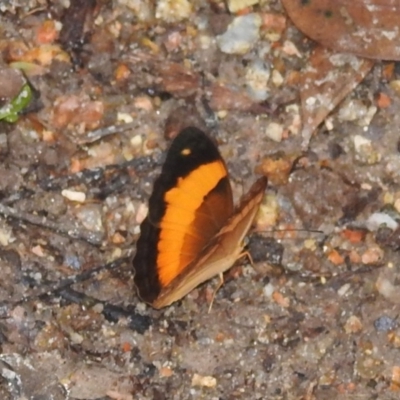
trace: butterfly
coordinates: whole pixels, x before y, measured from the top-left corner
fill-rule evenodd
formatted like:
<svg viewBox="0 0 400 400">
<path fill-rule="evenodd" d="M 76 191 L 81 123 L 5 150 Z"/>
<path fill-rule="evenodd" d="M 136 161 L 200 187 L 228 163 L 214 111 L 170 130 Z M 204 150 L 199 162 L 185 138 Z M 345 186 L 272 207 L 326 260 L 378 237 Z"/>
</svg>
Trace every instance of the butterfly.
<svg viewBox="0 0 400 400">
<path fill-rule="evenodd" d="M 134 280 L 140 299 L 157 309 L 165 307 L 182 298 L 200 284 L 229 269 L 243 253 L 244 239 L 257 213 L 267 185 L 267 179 L 263 177 L 259 178 L 242 198 L 238 206 L 234 207 L 232 191 L 226 166 L 214 142 L 199 128 L 189 127 L 182 130 L 175 138 L 171 144 L 160 175 L 156 180 L 150 197 L 148 214 L 141 224 L 133 264 L 135 273 Z"/>
</svg>

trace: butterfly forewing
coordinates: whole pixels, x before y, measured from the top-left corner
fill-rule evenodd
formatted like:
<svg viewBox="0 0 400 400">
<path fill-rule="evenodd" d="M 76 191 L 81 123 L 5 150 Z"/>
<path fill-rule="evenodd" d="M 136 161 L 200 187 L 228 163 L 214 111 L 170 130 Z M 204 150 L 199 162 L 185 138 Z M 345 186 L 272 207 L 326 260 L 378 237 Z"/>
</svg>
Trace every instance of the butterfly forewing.
<svg viewBox="0 0 400 400">
<path fill-rule="evenodd" d="M 135 283 L 142 300 L 151 303 L 159 296 L 160 292 L 184 272 L 186 267 L 196 259 L 203 249 L 224 225 L 233 212 L 232 194 L 225 164 L 215 145 L 206 134 L 195 128 L 185 128 L 175 139 L 171 145 L 161 173 L 155 182 L 153 192 L 149 201 L 149 213 L 141 225 L 141 234 L 137 244 L 137 250 L 133 262 L 135 273 Z"/>
</svg>

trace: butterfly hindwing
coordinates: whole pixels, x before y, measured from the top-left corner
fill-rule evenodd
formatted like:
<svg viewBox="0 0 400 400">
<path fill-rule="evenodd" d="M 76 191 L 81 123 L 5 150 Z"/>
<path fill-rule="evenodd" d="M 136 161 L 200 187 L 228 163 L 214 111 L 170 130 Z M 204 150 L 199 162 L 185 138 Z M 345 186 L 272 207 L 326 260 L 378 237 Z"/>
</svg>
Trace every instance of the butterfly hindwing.
<svg viewBox="0 0 400 400">
<path fill-rule="evenodd" d="M 202 283 L 215 276 L 224 272 L 232 266 L 239 257 L 243 254 L 244 238 L 250 227 L 260 206 L 267 183 L 267 179 L 264 176 L 255 182 L 249 191 L 241 200 L 239 205 L 235 211 L 220 230 L 207 244 L 190 264 L 186 267 L 184 272 L 178 276 L 168 285 L 162 288 L 159 295 L 152 304 L 154 308 L 161 308 L 167 306 L 181 298 Z"/>
</svg>

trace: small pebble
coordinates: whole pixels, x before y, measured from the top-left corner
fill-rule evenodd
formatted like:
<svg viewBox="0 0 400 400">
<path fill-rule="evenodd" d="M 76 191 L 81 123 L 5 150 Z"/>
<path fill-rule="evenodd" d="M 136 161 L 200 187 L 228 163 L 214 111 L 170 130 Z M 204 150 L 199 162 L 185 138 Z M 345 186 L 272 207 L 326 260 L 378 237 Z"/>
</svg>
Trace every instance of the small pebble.
<svg viewBox="0 0 400 400">
<path fill-rule="evenodd" d="M 391 88 L 392 89 L 395 91 L 398 96 L 400 96 L 400 80 L 394 80 L 390 82 L 389 85 Z"/>
<path fill-rule="evenodd" d="M 398 199 L 396 199 L 393 205 L 394 205 L 395 210 L 399 213 L 400 213 L 400 198 Z"/>
<path fill-rule="evenodd" d="M 259 0 L 228 0 L 227 3 L 230 13 L 235 13 L 244 9 L 248 7 L 250 7 L 259 3 Z"/>
<path fill-rule="evenodd" d="M 377 279 L 376 286 L 376 287 L 379 293 L 388 300 L 395 304 L 400 304 L 400 293 L 399 288 L 397 285 L 393 285 L 391 281 L 387 278 L 383 276 L 381 276 Z"/>
<path fill-rule="evenodd" d="M 376 264 L 380 262 L 383 259 L 384 255 L 383 250 L 377 246 L 374 246 L 369 248 L 362 254 L 361 258 L 361 262 L 366 265 Z"/>
<path fill-rule="evenodd" d="M 275 289 L 274 285 L 273 285 L 270 283 L 269 283 L 263 287 L 263 293 L 267 298 L 271 298 L 273 293 L 274 293 Z"/>
<path fill-rule="evenodd" d="M 353 99 L 354 100 L 345 101 L 339 110 L 338 115 L 339 119 L 343 121 L 355 121 L 364 117 L 367 113 L 367 108 L 361 100 Z"/>
<path fill-rule="evenodd" d="M 256 60 L 247 67 L 246 76 L 245 75 L 246 81 L 247 90 L 250 96 L 256 101 L 263 101 L 267 99 L 268 95 L 268 82 L 270 75 L 270 69 L 262 60 Z"/>
<path fill-rule="evenodd" d="M 282 49 L 282 51 L 288 55 L 292 56 L 296 56 L 300 58 L 302 57 L 302 55 L 293 42 L 288 40 L 285 40 Z"/>
<path fill-rule="evenodd" d="M 284 79 L 282 75 L 278 70 L 274 69 L 272 72 L 272 78 L 271 78 L 273 83 L 276 87 L 280 87 L 284 82 Z"/>
<path fill-rule="evenodd" d="M 71 332 L 70 334 L 70 338 L 72 342 L 76 344 L 80 344 L 82 343 L 84 339 L 83 336 L 75 332 Z"/>
<path fill-rule="evenodd" d="M 354 121 L 360 126 L 365 127 L 369 126 L 370 123 L 377 111 L 377 107 L 373 106 L 368 107 L 361 101 L 363 100 L 353 99 L 344 102 L 338 112 L 338 118 L 343 121 Z"/>
<path fill-rule="evenodd" d="M 397 229 L 399 225 L 398 222 L 389 215 L 385 213 L 379 212 L 375 212 L 377 213 L 374 213 L 367 219 L 366 223 L 366 227 L 371 231 L 377 231 L 380 227 L 385 226 L 393 231 Z"/>
<path fill-rule="evenodd" d="M 349 283 L 345 283 L 347 284 L 342 285 L 338 290 L 337 292 L 340 297 L 344 296 L 349 290 L 351 286 Z"/>
<path fill-rule="evenodd" d="M 153 104 L 151 100 L 148 96 L 139 96 L 134 99 L 133 103 L 136 109 L 137 108 L 149 112 L 154 110 L 154 108 Z"/>
<path fill-rule="evenodd" d="M 385 315 L 383 315 L 374 321 L 374 326 L 377 332 L 387 332 L 392 330 L 395 329 L 397 324 L 395 320 Z"/>
<path fill-rule="evenodd" d="M 203 376 L 198 374 L 194 374 L 192 378 L 192 386 L 199 386 L 211 388 L 216 386 L 217 382 L 215 378 L 211 376 Z"/>
<path fill-rule="evenodd" d="M 283 134 L 284 130 L 282 125 L 278 123 L 272 122 L 271 122 L 267 127 L 265 131 L 266 136 L 276 142 L 281 142 L 283 137 Z"/>
<path fill-rule="evenodd" d="M 13 238 L 11 230 L 6 229 L 3 227 L 4 228 L 0 228 L 0 245 L 4 246 L 8 246 L 9 244 L 15 240 L 15 238 Z"/>
<path fill-rule="evenodd" d="M 186 0 L 158 0 L 156 7 L 156 18 L 163 20 L 166 22 L 177 22 L 189 18 L 192 12 L 192 6 L 190 1 Z"/>
<path fill-rule="evenodd" d="M 149 21 L 154 17 L 152 7 L 152 2 L 145 1 L 141 0 L 118 0 L 119 3 L 133 10 L 139 21 Z"/>
<path fill-rule="evenodd" d="M 160 371 L 159 369 L 160 375 L 162 377 L 171 377 L 173 374 L 173 370 L 169 367 L 161 367 Z"/>
<path fill-rule="evenodd" d="M 355 158 L 362 163 L 370 165 L 378 163 L 381 159 L 381 155 L 377 151 L 371 140 L 367 139 L 360 135 L 356 135 L 353 140 L 354 142 L 355 154 Z"/>
<path fill-rule="evenodd" d="M 371 140 L 367 139 L 360 135 L 356 135 L 353 140 L 354 140 L 355 151 L 360 152 L 364 149 L 362 148 L 370 148 L 371 146 Z"/>
<path fill-rule="evenodd" d="M 64 257 L 64 261 L 65 265 L 76 270 L 78 270 L 82 267 L 81 262 L 79 258 L 76 254 L 65 254 Z"/>
<path fill-rule="evenodd" d="M 279 292 L 275 290 L 272 295 L 272 299 L 279 305 L 284 308 L 288 308 L 290 305 L 290 300 L 289 298 L 284 296 Z"/>
<path fill-rule="evenodd" d="M 43 257 L 44 255 L 43 248 L 39 245 L 32 247 L 31 250 L 32 253 L 39 257 Z"/>
<path fill-rule="evenodd" d="M 104 230 L 102 219 L 101 206 L 94 204 L 90 204 L 83 206 L 76 210 L 76 214 L 78 219 L 80 220 L 82 224 L 87 230 L 97 232 L 103 232 Z"/>
<path fill-rule="evenodd" d="M 86 194 L 83 192 L 76 191 L 67 189 L 63 189 L 61 193 L 63 197 L 67 198 L 68 200 L 77 202 L 82 203 L 84 203 L 86 199 Z"/>
<path fill-rule="evenodd" d="M 126 113 L 118 112 L 117 115 L 117 121 L 125 123 L 129 123 L 133 122 L 133 118 L 130 114 Z"/>
<path fill-rule="evenodd" d="M 130 139 L 130 145 L 131 143 L 132 147 L 139 148 L 142 146 L 143 140 L 141 135 L 139 134 L 134 136 Z"/>
<path fill-rule="evenodd" d="M 400 388 L 400 366 L 396 365 L 392 367 L 392 372 L 390 390 L 393 392 L 399 392 Z"/>
<path fill-rule="evenodd" d="M 259 32 L 262 20 L 258 13 L 252 13 L 242 16 L 236 17 L 228 27 L 225 33 L 217 37 L 217 42 L 218 46 L 223 53 L 230 54 L 246 54 L 254 45 L 258 41 L 260 34 Z"/>
<path fill-rule="evenodd" d="M 360 332 L 362 330 L 363 326 L 361 321 L 357 316 L 353 315 L 347 319 L 347 320 L 344 327 L 346 333 L 348 334 Z"/>
</svg>

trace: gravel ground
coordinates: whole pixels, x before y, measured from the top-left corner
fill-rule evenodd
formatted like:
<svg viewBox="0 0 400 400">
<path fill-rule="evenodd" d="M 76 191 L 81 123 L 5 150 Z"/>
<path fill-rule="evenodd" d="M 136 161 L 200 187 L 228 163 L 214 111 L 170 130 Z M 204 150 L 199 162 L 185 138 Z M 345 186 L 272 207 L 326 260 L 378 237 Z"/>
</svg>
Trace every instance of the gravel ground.
<svg viewBox="0 0 400 400">
<path fill-rule="evenodd" d="M 32 91 L 32 100 L 17 117 L 0 120 L 0 302 L 0 398 L 7 399 L 227 399 L 397 399 L 400 388 L 399 268 L 400 264 L 400 143 L 399 139 L 400 69 L 397 63 L 376 62 L 361 83 L 334 109 L 305 148 L 300 113 L 301 74 L 315 45 L 293 27 L 279 1 L 230 1 L 229 5 L 248 3 L 247 11 L 233 14 L 221 0 L 85 1 L 1 1 L 0 6 L 0 95 L 3 107 L 27 85 Z M 209 312 L 209 305 L 218 279 L 206 283 L 170 307 L 157 311 L 139 301 L 133 284 L 131 258 L 155 177 L 159 172 L 169 140 L 180 128 L 191 125 L 205 128 L 217 141 L 230 171 L 236 200 L 263 171 L 271 179 L 254 232 L 249 235 L 249 249 L 254 265 L 242 259 L 228 272 Z M 68 278 L 81 276 L 72 287 Z"/>
</svg>

